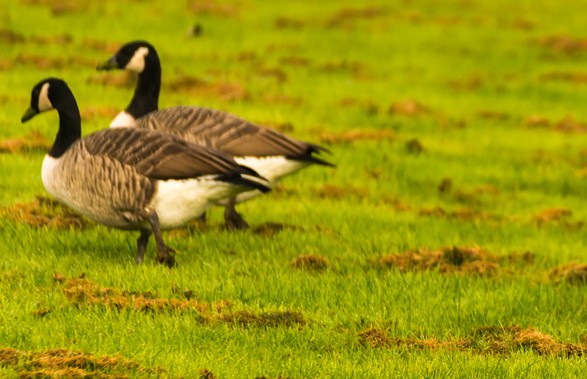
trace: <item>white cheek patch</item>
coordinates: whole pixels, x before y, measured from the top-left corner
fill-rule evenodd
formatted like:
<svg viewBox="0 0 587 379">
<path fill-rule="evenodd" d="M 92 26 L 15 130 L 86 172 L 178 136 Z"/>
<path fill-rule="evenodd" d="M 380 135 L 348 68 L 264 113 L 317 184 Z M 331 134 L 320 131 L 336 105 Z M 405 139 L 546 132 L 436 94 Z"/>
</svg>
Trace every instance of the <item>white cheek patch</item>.
<svg viewBox="0 0 587 379">
<path fill-rule="evenodd" d="M 132 71 L 140 73 L 144 70 L 145 64 L 145 57 L 149 54 L 149 49 L 143 46 L 137 49 L 131 59 L 125 67 L 125 70 Z"/>
<path fill-rule="evenodd" d="M 45 83 L 41 88 L 41 90 L 39 94 L 38 103 L 38 110 L 41 112 L 53 109 L 53 106 L 51 102 L 48 97 L 49 83 Z"/>
</svg>

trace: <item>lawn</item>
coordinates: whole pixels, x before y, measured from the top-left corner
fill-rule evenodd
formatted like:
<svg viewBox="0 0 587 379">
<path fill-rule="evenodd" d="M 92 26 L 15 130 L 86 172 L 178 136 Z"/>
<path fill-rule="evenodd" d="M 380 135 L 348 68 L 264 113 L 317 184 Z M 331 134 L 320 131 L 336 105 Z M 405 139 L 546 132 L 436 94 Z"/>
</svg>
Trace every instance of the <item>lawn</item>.
<svg viewBox="0 0 587 379">
<path fill-rule="evenodd" d="M 0 189 L 0 377 L 325 378 L 454 378 L 585 377 L 587 344 L 587 208 L 587 28 L 581 0 L 547 2 L 491 0 L 335 1 L 146 1 L 0 0 Z M 223 229 L 222 207 L 210 210 L 207 224 L 196 223 L 164 234 L 167 243 L 178 251 L 177 267 L 170 269 L 155 264 L 153 243 L 142 266 L 134 264 L 137 232 L 114 231 L 79 217 L 48 198 L 40 179 L 41 162 L 55 135 L 59 119 L 54 111 L 22 125 L 19 118 L 28 107 L 32 86 L 45 77 L 63 77 L 75 93 L 82 113 L 83 135 L 102 129 L 131 99 L 135 79 L 121 72 L 95 72 L 95 66 L 110 57 L 123 43 L 137 39 L 147 40 L 157 48 L 164 68 L 160 106 L 199 105 L 223 110 L 328 148 L 336 168 L 311 167 L 283 181 L 272 193 L 239 206 L 252 229 L 233 233 Z"/>
</svg>

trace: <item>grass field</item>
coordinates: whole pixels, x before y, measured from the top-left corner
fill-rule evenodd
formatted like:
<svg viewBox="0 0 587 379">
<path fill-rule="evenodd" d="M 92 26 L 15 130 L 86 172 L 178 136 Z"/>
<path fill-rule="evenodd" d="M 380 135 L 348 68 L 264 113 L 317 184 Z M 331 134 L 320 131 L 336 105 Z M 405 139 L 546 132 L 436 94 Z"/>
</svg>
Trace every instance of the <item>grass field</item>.
<svg viewBox="0 0 587 379">
<path fill-rule="evenodd" d="M 146 1 L 0 0 L 0 216 L 0 377 L 339 378 L 517 378 L 524 377 L 569 378 L 586 376 L 587 318 L 586 200 L 587 186 L 587 28 L 581 0 L 550 2 L 490 0 L 336 1 Z M 130 101 L 134 81 L 123 73 L 95 72 L 95 65 L 110 57 L 122 43 L 142 38 L 156 45 L 163 65 L 162 107 L 183 104 L 218 108 L 330 148 L 337 169 L 313 167 L 285 180 L 273 193 L 239 206 L 253 229 L 231 233 L 222 229 L 222 208 L 211 209 L 208 224 L 165 233 L 166 241 L 179 252 L 174 270 L 153 264 L 153 245 L 143 266 L 134 264 L 136 234 L 94 225 L 49 200 L 39 177 L 42 160 L 55 135 L 58 119 L 54 112 L 20 125 L 33 85 L 49 75 L 64 78 L 75 93 L 82 112 L 84 134 L 101 129 Z"/>
</svg>

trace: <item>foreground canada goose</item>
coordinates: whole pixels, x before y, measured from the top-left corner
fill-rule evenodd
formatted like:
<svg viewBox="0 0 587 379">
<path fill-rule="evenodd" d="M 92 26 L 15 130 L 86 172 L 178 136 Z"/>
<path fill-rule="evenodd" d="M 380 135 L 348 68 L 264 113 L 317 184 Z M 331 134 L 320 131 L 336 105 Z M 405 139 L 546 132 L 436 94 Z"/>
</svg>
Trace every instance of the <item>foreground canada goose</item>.
<svg viewBox="0 0 587 379">
<path fill-rule="evenodd" d="M 252 189 L 263 191 L 269 190 L 268 183 L 251 169 L 239 165 L 228 155 L 186 142 L 173 136 L 153 131 L 129 128 L 101 130 L 82 139 L 80 114 L 74 95 L 63 80 L 54 78 L 41 80 L 32 90 L 30 107 L 20 119 L 23 123 L 42 112 L 55 108 L 59 114 L 59 128 L 55 141 L 44 159 L 42 169 L 42 181 L 47 191 L 59 201 L 98 222 L 111 227 L 140 231 L 137 260 L 142 263 L 149 236 L 153 233 L 157 244 L 156 261 L 170 266 L 174 264 L 173 250 L 164 244 L 160 230 L 178 227 L 203 214 L 208 207 L 221 199 Z"/>
<path fill-rule="evenodd" d="M 158 110 L 158 103 L 161 84 L 161 67 L 157 52 L 152 45 L 144 41 L 133 41 L 121 47 L 118 52 L 107 61 L 97 66 L 98 70 L 122 69 L 138 73 L 138 81 L 131 103 L 111 122 L 110 127 L 136 127 L 144 129 L 157 130 L 178 136 L 187 141 L 222 151 L 234 157 L 237 162 L 250 167 L 269 180 L 272 185 L 276 184 L 280 179 L 312 164 L 334 166 L 314 155 L 328 150 L 321 146 L 296 140 L 274 130 L 259 126 L 226 112 L 200 107 L 179 106 Z M 226 201 L 225 221 L 228 228 L 246 228 L 248 225 L 235 209 L 235 203 L 257 196 L 260 191 L 250 191 Z"/>
</svg>

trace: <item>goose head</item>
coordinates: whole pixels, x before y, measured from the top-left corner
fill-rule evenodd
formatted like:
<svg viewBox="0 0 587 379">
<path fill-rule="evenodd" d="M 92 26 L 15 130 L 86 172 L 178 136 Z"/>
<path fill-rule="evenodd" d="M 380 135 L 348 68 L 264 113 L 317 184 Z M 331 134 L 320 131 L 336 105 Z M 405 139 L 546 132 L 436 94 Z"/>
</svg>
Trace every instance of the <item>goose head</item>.
<svg viewBox="0 0 587 379">
<path fill-rule="evenodd" d="M 111 58 L 97 66 L 96 70 L 112 70 L 117 69 L 130 71 L 140 74 L 144 72 L 146 67 L 150 67 L 159 66 L 159 61 L 157 53 L 152 45 L 145 41 L 133 41 L 122 46 Z"/>
<path fill-rule="evenodd" d="M 59 127 L 57 135 L 53 145 L 48 154 L 53 157 L 60 157 L 77 139 L 81 138 L 81 119 L 78 106 L 74 96 L 67 84 L 63 80 L 55 78 L 47 78 L 42 80 L 34 86 L 31 92 L 30 106 L 20 119 L 22 123 L 26 122 L 41 113 L 55 108 L 59 114 Z"/>
<path fill-rule="evenodd" d="M 53 109 L 61 110 L 65 108 L 73 96 L 70 89 L 63 80 L 56 78 L 45 78 L 34 86 L 31 92 L 30 106 L 20 119 L 23 123 L 31 119 L 38 114 Z"/>
</svg>

